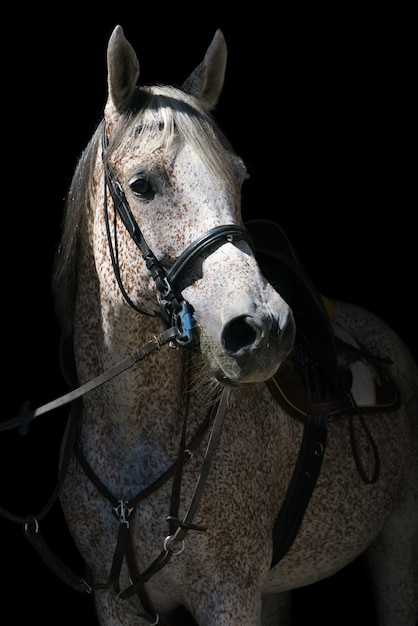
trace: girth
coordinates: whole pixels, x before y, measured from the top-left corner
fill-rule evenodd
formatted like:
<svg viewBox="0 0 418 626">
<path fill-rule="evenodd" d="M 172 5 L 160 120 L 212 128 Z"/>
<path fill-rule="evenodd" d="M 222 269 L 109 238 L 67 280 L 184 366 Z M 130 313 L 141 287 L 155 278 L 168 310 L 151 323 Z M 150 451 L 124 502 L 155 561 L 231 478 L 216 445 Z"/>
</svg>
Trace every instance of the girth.
<svg viewBox="0 0 418 626">
<path fill-rule="evenodd" d="M 299 454 L 285 498 L 273 529 L 273 550 L 272 567 L 286 554 L 296 536 L 320 472 L 325 448 L 328 420 L 338 414 L 347 416 L 353 454 L 361 479 L 368 484 L 375 482 L 379 476 L 380 464 L 378 451 L 362 413 L 398 409 L 400 403 L 398 393 L 382 367 L 381 374 L 380 402 L 374 407 L 358 407 L 351 391 L 351 381 L 349 367 L 341 367 L 341 359 L 347 365 L 350 360 L 366 359 L 376 368 L 390 360 L 373 356 L 336 338 L 327 306 L 328 302 L 319 292 L 305 270 L 285 233 L 279 225 L 269 220 L 253 220 L 246 223 L 253 240 L 257 260 L 264 275 L 291 307 L 296 322 L 296 336 L 295 347 L 291 355 L 267 384 L 272 394 L 289 414 L 304 423 L 303 435 Z M 374 455 L 374 469 L 371 476 L 366 474 L 358 454 L 354 425 L 354 418 L 358 419 Z"/>
</svg>

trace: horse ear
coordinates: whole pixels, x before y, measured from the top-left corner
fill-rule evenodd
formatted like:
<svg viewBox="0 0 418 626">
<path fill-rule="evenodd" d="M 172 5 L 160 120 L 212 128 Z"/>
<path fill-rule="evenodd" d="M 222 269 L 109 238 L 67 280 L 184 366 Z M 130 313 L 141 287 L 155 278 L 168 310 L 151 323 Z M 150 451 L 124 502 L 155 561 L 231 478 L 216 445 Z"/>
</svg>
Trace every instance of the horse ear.
<svg viewBox="0 0 418 626">
<path fill-rule="evenodd" d="M 125 37 L 122 28 L 119 24 L 113 31 L 108 44 L 107 55 L 108 81 L 109 99 L 118 113 L 122 113 L 134 91 L 139 75 L 139 63 L 135 51 Z"/>
<path fill-rule="evenodd" d="M 224 83 L 227 55 L 227 49 L 223 33 L 218 29 L 207 51 L 203 60 L 189 76 L 182 86 L 182 90 L 198 98 L 207 110 L 213 109 L 217 103 Z"/>
</svg>

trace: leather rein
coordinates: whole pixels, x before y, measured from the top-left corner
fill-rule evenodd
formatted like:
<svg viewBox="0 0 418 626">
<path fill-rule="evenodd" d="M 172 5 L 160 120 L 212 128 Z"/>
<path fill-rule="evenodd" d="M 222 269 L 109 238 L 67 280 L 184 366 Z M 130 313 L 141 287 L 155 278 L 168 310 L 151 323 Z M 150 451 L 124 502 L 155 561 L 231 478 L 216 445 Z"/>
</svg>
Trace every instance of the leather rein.
<svg viewBox="0 0 418 626">
<path fill-rule="evenodd" d="M 190 442 L 186 442 L 187 410 L 184 421 L 177 459 L 157 480 L 130 499 L 117 499 L 100 480 L 84 456 L 79 435 L 83 395 L 114 377 L 144 358 L 154 350 L 176 339 L 178 330 L 173 326 L 148 342 L 140 349 L 103 374 L 59 398 L 33 411 L 25 404 L 19 416 L 0 425 L 0 432 L 19 426 L 21 434 L 26 434 L 30 423 L 34 418 L 72 401 L 66 440 L 64 446 L 58 482 L 49 500 L 38 514 L 20 517 L 1 507 L 0 516 L 23 525 L 24 535 L 42 558 L 45 564 L 64 582 L 76 591 L 91 592 L 113 587 L 118 601 L 123 603 L 137 593 L 145 612 L 141 616 L 151 625 L 166 624 L 157 613 L 147 592 L 145 585 L 148 580 L 168 563 L 172 556 L 177 556 L 183 551 L 185 535 L 191 530 L 203 532 L 207 529 L 192 522 L 203 494 L 212 460 L 221 433 L 231 391 L 225 388 L 209 409 L 203 422 Z M 113 513 L 118 521 L 118 536 L 108 583 L 90 583 L 87 579 L 76 574 L 63 563 L 49 548 L 40 531 L 40 522 L 52 508 L 58 497 L 66 476 L 73 453 L 88 477 L 103 497 L 111 503 Z M 162 551 L 144 572 L 140 573 L 136 562 L 130 520 L 137 505 L 167 482 L 173 478 L 170 512 L 166 519 L 169 524 L 169 533 L 164 540 Z M 189 508 L 181 521 L 178 516 L 182 471 L 185 463 L 189 460 L 207 432 L 211 423 L 212 428 L 199 476 Z M 119 580 L 124 557 L 129 570 L 131 585 L 121 591 Z"/>
<path fill-rule="evenodd" d="M 77 591 L 88 592 L 113 587 L 118 601 L 122 602 L 137 594 L 145 612 L 141 616 L 153 625 L 165 623 L 155 610 L 145 587 L 146 582 L 175 556 L 183 552 L 185 535 L 191 530 L 203 532 L 205 527 L 192 523 L 203 493 L 212 460 L 221 432 L 231 390 L 225 388 L 209 409 L 203 422 L 191 441 L 186 441 L 187 408 L 177 459 L 156 481 L 129 500 L 116 498 L 100 480 L 84 456 L 78 433 L 82 410 L 82 396 L 105 383 L 167 344 L 174 348 L 187 346 L 196 340 L 195 322 L 192 308 L 177 288 L 178 281 L 188 265 L 203 253 L 217 246 L 242 240 L 254 247 L 247 229 L 231 224 L 214 227 L 190 244 L 169 267 L 163 266 L 149 247 L 133 215 L 122 187 L 113 169 L 105 158 L 108 143 L 103 122 L 102 156 L 104 165 L 104 213 L 110 254 L 116 279 L 123 295 L 129 305 L 140 314 L 158 316 L 166 330 L 150 340 L 132 354 L 95 378 L 52 401 L 34 410 L 26 402 L 18 416 L 0 424 L 0 432 L 18 427 L 21 434 L 27 434 L 31 422 L 37 417 L 72 402 L 72 404 L 57 485 L 46 504 L 36 515 L 18 516 L 0 506 L 0 516 L 23 525 L 25 535 L 50 569 L 64 582 Z M 58 499 L 73 453 L 77 458 L 86 474 L 99 491 L 111 504 L 113 513 L 118 521 L 118 538 L 108 582 L 91 584 L 83 577 L 78 576 L 57 558 L 47 545 L 40 532 L 40 522 Z M 116 231 L 112 242 L 108 212 L 108 191 L 112 199 L 114 208 L 139 249 L 159 292 L 160 311 L 151 314 L 139 308 L 126 293 L 121 279 L 118 262 Z M 171 478 L 173 479 L 170 513 L 167 517 L 169 532 L 163 543 L 162 551 L 144 572 L 140 573 L 135 559 L 130 520 L 137 505 Z M 183 520 L 177 517 L 183 467 L 202 440 L 211 424 L 211 431 L 199 476 L 191 502 Z M 129 570 L 131 585 L 121 591 L 119 579 L 124 557 Z"/>
</svg>

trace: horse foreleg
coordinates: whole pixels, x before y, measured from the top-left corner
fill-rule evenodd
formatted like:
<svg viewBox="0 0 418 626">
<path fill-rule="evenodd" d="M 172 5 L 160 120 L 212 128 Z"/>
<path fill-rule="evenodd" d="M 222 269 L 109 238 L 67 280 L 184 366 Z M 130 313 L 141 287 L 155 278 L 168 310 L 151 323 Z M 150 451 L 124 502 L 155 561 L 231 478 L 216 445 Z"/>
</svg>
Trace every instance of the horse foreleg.
<svg viewBox="0 0 418 626">
<path fill-rule="evenodd" d="M 263 595 L 262 598 L 261 626 L 291 626 L 291 610 L 292 596 L 290 591 L 280 593 Z"/>
</svg>

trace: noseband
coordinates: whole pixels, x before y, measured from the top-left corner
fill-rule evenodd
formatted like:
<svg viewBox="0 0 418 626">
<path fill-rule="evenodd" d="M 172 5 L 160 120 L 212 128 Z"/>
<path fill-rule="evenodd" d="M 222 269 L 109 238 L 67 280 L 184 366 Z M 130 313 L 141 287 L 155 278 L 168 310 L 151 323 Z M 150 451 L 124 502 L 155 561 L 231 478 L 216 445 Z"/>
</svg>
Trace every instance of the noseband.
<svg viewBox="0 0 418 626">
<path fill-rule="evenodd" d="M 198 238 L 183 251 L 170 266 L 164 266 L 156 257 L 148 245 L 133 215 L 122 186 L 117 177 L 115 172 L 105 157 L 108 140 L 103 122 L 102 149 L 102 158 L 104 166 L 104 210 L 107 236 L 112 264 L 117 282 L 126 301 L 133 309 L 142 314 L 150 316 L 159 316 L 165 327 L 175 326 L 178 332 L 176 340 L 180 345 L 185 345 L 191 342 L 195 337 L 195 320 L 193 314 L 193 308 L 183 297 L 178 288 L 179 282 L 187 267 L 200 255 L 224 243 L 234 243 L 241 240 L 247 242 L 254 252 L 254 245 L 249 233 L 245 228 L 232 224 L 216 226 Z M 160 309 L 158 313 L 151 314 L 137 307 L 126 292 L 121 278 L 118 257 L 116 238 L 116 226 L 114 232 L 114 243 L 111 236 L 107 202 L 107 191 L 108 189 L 115 208 L 124 225 L 142 254 L 143 258 L 160 294 Z"/>
</svg>

